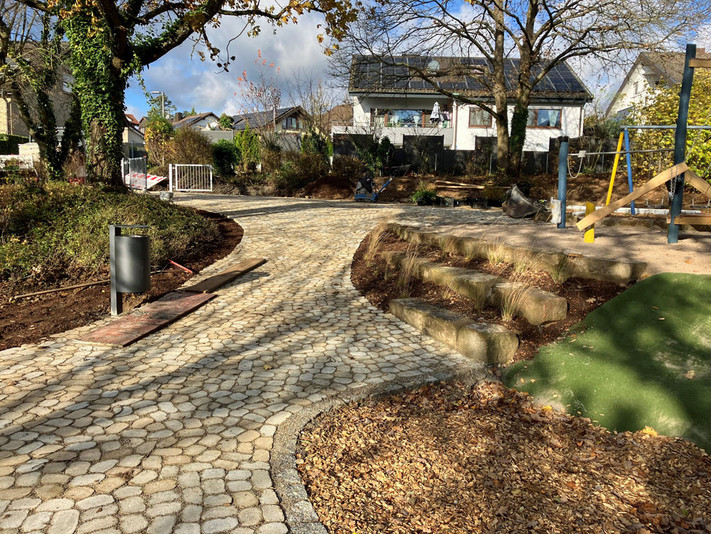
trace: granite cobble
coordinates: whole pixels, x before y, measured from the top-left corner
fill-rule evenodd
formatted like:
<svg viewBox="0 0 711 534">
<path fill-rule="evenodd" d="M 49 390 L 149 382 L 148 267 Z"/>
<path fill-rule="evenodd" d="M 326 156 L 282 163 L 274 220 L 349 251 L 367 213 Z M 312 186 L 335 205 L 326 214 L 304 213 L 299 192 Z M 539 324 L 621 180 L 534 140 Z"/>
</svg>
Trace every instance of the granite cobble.
<svg viewBox="0 0 711 534">
<path fill-rule="evenodd" d="M 385 217 L 421 222 L 451 218 L 453 222 L 472 224 L 486 217 L 473 211 L 362 205 L 344 202 L 207 195 L 176 195 L 179 203 L 232 216 L 245 230 L 241 249 L 204 270 L 191 284 L 222 270 L 245 257 L 265 257 L 267 263 L 218 291 L 217 297 L 191 314 L 126 348 L 82 344 L 74 340 L 99 325 L 109 324 L 110 319 L 53 337 L 42 343 L 0 351 L 0 530 L 60 532 L 66 534 L 91 531 L 208 533 L 229 532 L 273 534 L 287 532 L 291 516 L 299 520 L 292 528 L 318 530 L 317 519 L 302 490 L 294 489 L 294 507 L 290 511 L 288 499 L 276 492 L 273 455 L 280 429 L 330 399 L 401 381 L 431 380 L 443 370 L 466 367 L 479 374 L 480 368 L 369 304 L 350 283 L 350 262 L 361 239 Z M 288 471 L 286 482 L 298 485 L 298 474 Z"/>
</svg>

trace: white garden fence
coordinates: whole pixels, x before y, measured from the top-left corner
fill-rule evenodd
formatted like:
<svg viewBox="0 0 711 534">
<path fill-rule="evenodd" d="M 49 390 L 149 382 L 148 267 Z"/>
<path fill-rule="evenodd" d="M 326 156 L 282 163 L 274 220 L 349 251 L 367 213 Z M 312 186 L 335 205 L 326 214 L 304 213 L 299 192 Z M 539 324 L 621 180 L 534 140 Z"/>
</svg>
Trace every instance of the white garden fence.
<svg viewBox="0 0 711 534">
<path fill-rule="evenodd" d="M 169 184 L 170 191 L 205 192 L 211 192 L 213 189 L 213 177 L 211 165 L 190 164 L 169 164 Z"/>
</svg>

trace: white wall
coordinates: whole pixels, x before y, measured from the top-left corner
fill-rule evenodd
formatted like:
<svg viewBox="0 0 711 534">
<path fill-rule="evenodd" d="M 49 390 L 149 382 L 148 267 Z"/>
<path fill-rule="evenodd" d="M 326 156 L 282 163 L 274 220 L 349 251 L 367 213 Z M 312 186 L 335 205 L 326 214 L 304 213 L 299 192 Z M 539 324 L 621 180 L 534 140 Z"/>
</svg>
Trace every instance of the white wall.
<svg viewBox="0 0 711 534">
<path fill-rule="evenodd" d="M 659 81 L 659 77 L 653 73 L 649 68 L 637 63 L 631 72 L 629 77 L 617 94 L 607 113 L 607 117 L 615 117 L 618 112 L 625 110 L 637 104 L 644 104 L 654 99 L 655 87 Z"/>
<path fill-rule="evenodd" d="M 582 133 L 582 120 L 584 116 L 582 112 L 582 105 L 570 105 L 549 104 L 545 105 L 531 105 L 529 109 L 562 109 L 561 128 L 527 128 L 524 151 L 540 151 L 547 152 L 549 148 L 549 140 L 560 136 L 579 137 Z M 472 106 L 467 104 L 457 105 L 456 138 L 456 146 L 450 147 L 459 150 L 475 150 L 475 137 L 496 137 L 496 127 L 493 119 L 491 127 L 469 127 L 469 110 Z M 510 124 L 513 114 L 514 106 L 509 106 L 508 115 Z"/>
</svg>

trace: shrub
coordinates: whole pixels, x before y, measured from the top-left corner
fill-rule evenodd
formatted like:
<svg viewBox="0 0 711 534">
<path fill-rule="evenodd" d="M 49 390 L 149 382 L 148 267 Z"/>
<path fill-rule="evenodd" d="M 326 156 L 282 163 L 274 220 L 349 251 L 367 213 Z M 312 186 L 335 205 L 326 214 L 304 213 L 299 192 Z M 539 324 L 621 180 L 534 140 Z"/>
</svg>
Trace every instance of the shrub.
<svg viewBox="0 0 711 534">
<path fill-rule="evenodd" d="M 235 134 L 234 142 L 239 152 L 240 158 L 239 162 L 242 167 L 243 171 L 253 170 L 260 161 L 260 152 L 259 139 L 258 135 L 251 130 L 247 124 L 245 129 Z"/>
<path fill-rule="evenodd" d="M 269 172 L 270 182 L 279 190 L 283 192 L 290 192 L 299 189 L 321 177 L 328 173 L 328 165 L 324 160 L 322 156 L 318 154 L 307 154 L 295 152 L 286 152 L 280 154 L 281 158 L 277 169 L 273 171 Z"/>
<path fill-rule="evenodd" d="M 220 176 L 227 177 L 235 174 L 234 169 L 239 160 L 239 156 L 237 148 L 233 142 L 223 139 L 215 143 L 212 148 L 213 152 L 213 164 L 217 172 Z"/>
<path fill-rule="evenodd" d="M 140 224 L 149 226 L 148 234 L 151 238 L 151 263 L 155 266 L 162 266 L 170 259 L 187 261 L 196 256 L 197 244 L 216 242 L 219 237 L 217 226 L 186 208 L 163 202 L 153 196 L 122 193 L 89 186 L 79 187 L 64 183 L 48 183 L 44 191 L 31 191 L 19 186 L 0 186 L 0 203 L 9 208 L 0 212 L 0 281 L 10 281 L 16 288 L 35 289 L 58 285 L 69 271 L 81 278 L 94 277 L 108 266 L 108 224 Z"/>
<path fill-rule="evenodd" d="M 165 146 L 165 163 L 182 164 L 211 164 L 213 159 L 212 143 L 206 135 L 199 131 L 187 127 L 177 130 L 173 138 Z"/>
<path fill-rule="evenodd" d="M 314 131 L 309 131 L 302 137 L 301 144 L 301 151 L 306 154 L 318 154 L 326 158 L 333 155 L 333 146 L 330 140 L 325 136 Z"/>
<path fill-rule="evenodd" d="M 417 185 L 416 191 L 411 198 L 413 202 L 419 205 L 432 205 L 435 203 L 437 196 L 435 191 L 431 190 L 426 182 L 420 180 Z"/>
<path fill-rule="evenodd" d="M 363 162 L 359 158 L 351 156 L 343 156 L 339 155 L 334 157 L 331 173 L 335 176 L 343 177 L 355 184 L 365 171 L 366 167 Z"/>
<path fill-rule="evenodd" d="M 166 146 L 174 134 L 174 130 L 171 122 L 153 109 L 149 114 L 144 138 L 146 151 L 148 155 L 149 161 L 155 165 L 164 165 L 166 156 L 165 152 Z"/>
</svg>

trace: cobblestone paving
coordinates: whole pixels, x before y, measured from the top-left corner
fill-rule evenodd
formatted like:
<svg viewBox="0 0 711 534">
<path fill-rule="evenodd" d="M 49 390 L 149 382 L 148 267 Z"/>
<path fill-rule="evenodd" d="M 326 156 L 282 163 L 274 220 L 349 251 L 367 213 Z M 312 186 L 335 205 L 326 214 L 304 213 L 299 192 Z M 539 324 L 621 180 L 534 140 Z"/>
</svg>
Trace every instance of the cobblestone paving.
<svg viewBox="0 0 711 534">
<path fill-rule="evenodd" d="M 351 257 L 364 235 L 382 218 L 406 209 L 302 200 L 208 196 L 184 197 L 179 201 L 232 216 L 246 229 L 242 250 L 206 269 L 204 276 L 217 272 L 241 257 L 267 257 L 268 263 L 218 292 L 217 298 L 189 316 L 125 349 L 85 345 L 71 339 L 91 327 L 60 335 L 40 345 L 25 346 L 0 352 L 0 532 L 93 533 L 246 533 L 272 534 L 288 532 L 284 511 L 275 492 L 269 463 L 276 429 L 294 415 L 330 397 L 364 387 L 433 375 L 435 369 L 468 366 L 462 357 L 416 333 L 412 328 L 373 308 L 349 283 Z M 433 210 L 408 208 L 404 215 L 415 222 L 440 217 Z M 462 212 L 458 219 L 477 220 L 475 212 Z"/>
</svg>

